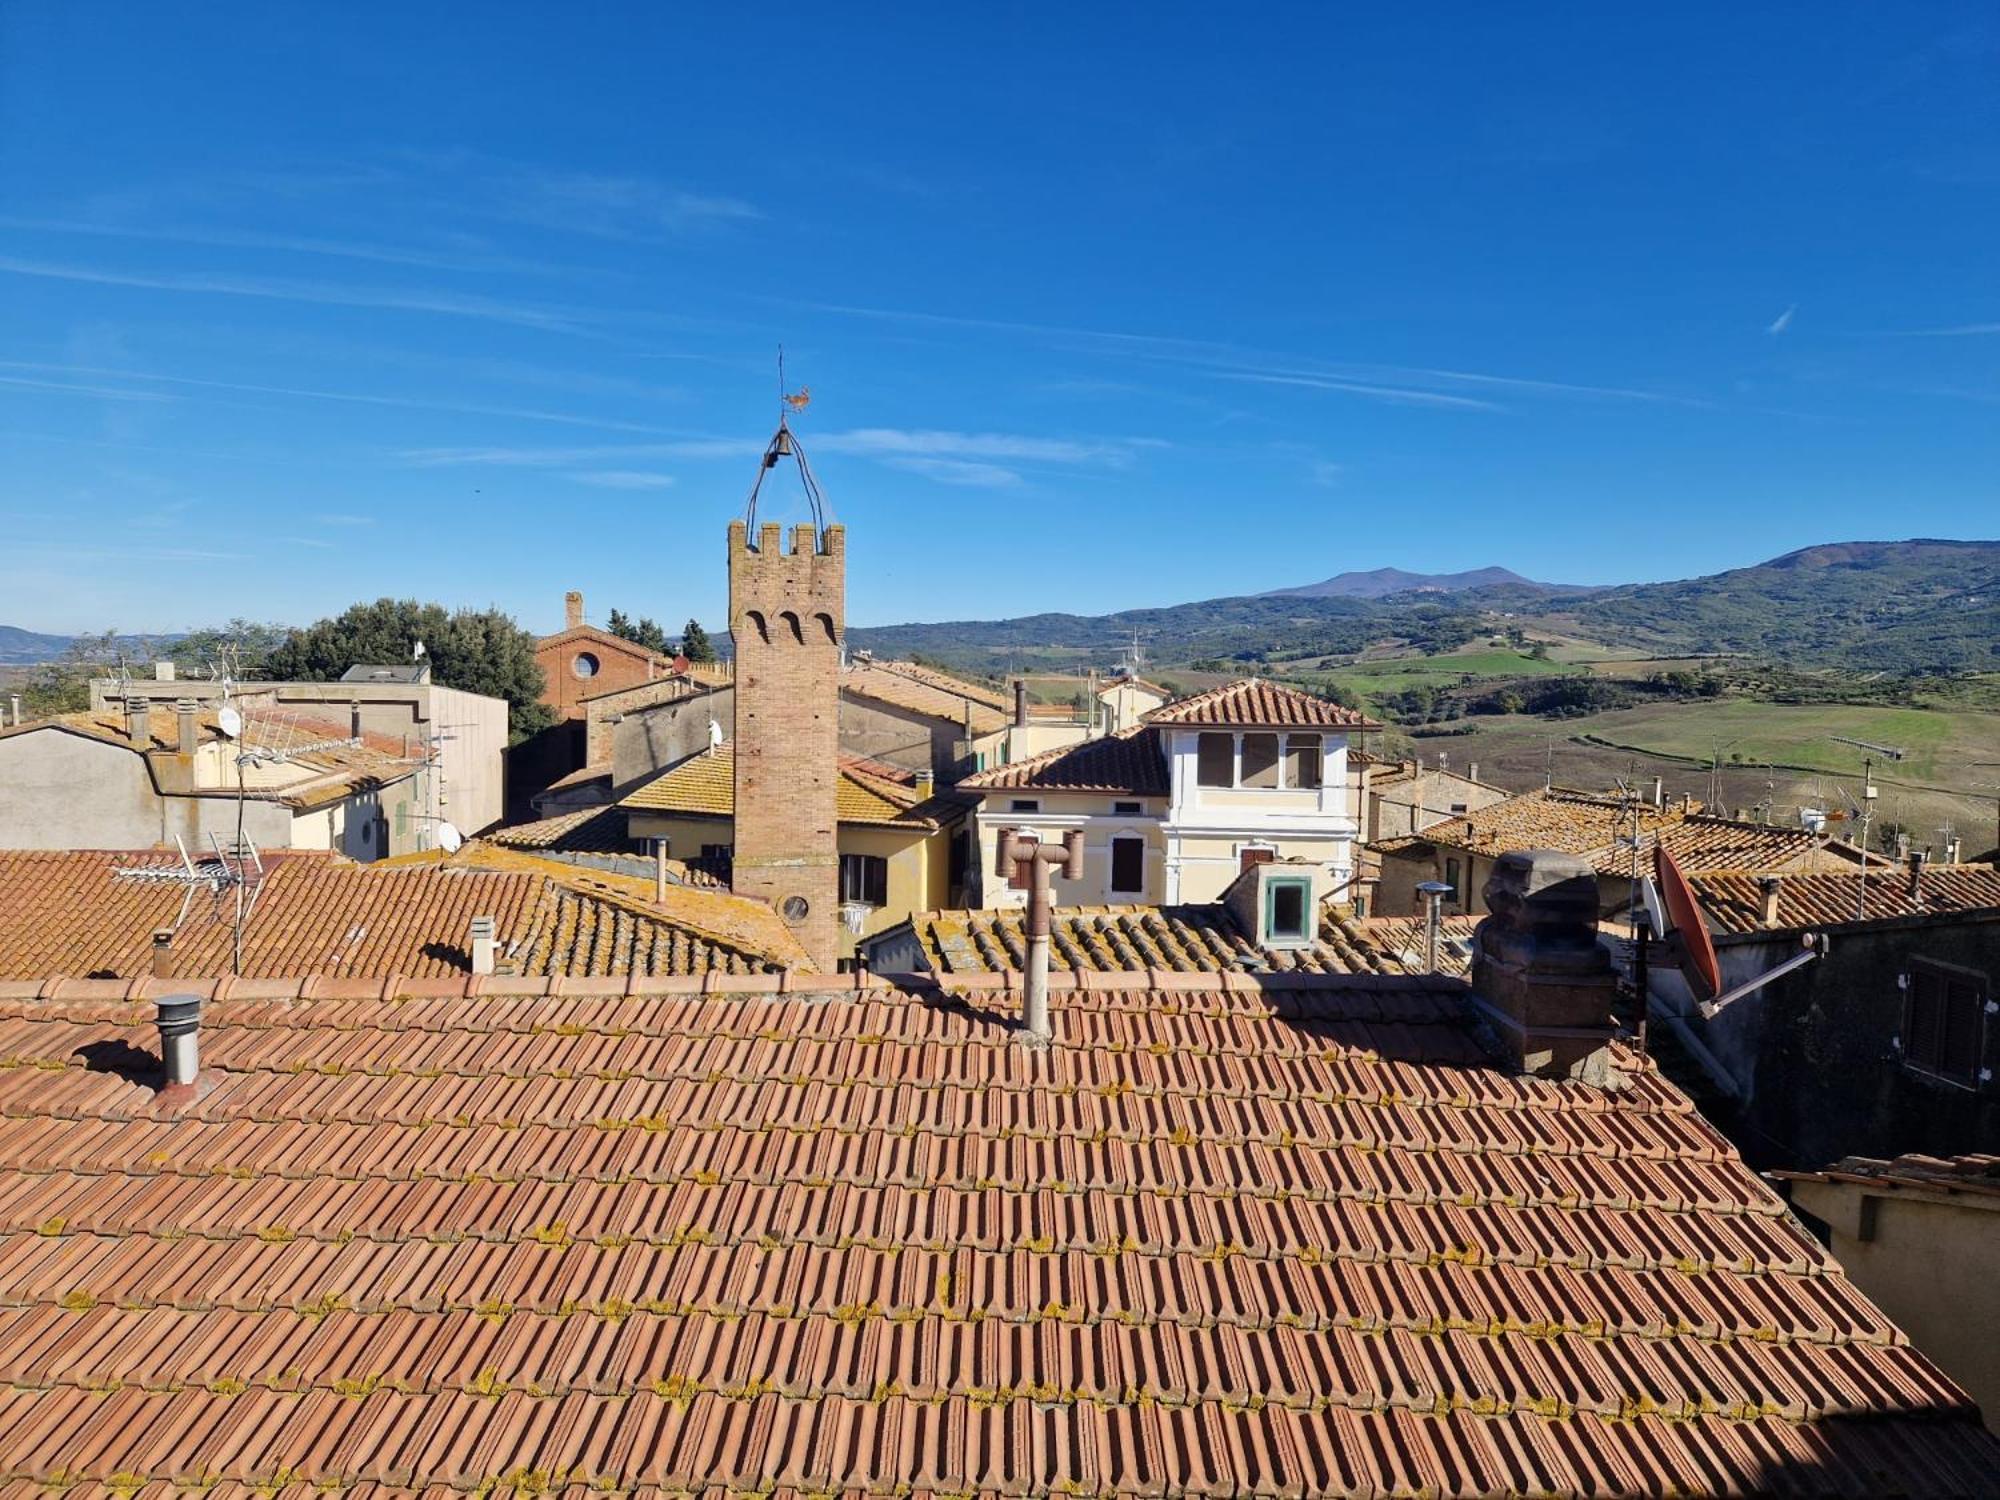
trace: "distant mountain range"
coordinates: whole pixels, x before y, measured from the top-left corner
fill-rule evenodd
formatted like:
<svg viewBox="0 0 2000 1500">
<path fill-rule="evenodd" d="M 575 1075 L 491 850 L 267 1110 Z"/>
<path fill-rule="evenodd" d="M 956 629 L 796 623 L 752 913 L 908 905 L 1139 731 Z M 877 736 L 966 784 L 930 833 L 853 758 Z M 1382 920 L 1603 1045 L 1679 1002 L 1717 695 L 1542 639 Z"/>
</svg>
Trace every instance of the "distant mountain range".
<svg viewBox="0 0 2000 1500">
<path fill-rule="evenodd" d="M 1304 588 L 1096 616 L 1045 614 L 1019 618 L 849 629 L 850 642 L 884 655 L 924 653 L 981 669 L 1114 661 L 1136 632 L 1149 659 L 1162 665 L 1209 657 L 1250 662 L 1356 652 L 1376 643 L 1455 644 L 1499 623 L 1544 622 L 1564 633 L 1664 655 L 1732 653 L 1794 666 L 1888 673 L 2000 671 L 2000 541 L 1917 540 L 1833 543 L 1802 549 L 1757 565 L 1683 581 L 1593 588 L 1535 583 L 1500 567 L 1446 576 L 1389 570 L 1344 574 Z"/>
<path fill-rule="evenodd" d="M 1506 585 L 1547 592 L 1575 591 L 1577 586 L 1538 583 L 1503 567 L 1491 566 L 1462 572 L 1438 574 L 1421 574 L 1390 567 L 1366 571 L 1347 571 L 1312 584 L 1270 591 L 1257 597 L 1338 597 L 1371 599 L 1409 592 L 1454 593 Z"/>
</svg>

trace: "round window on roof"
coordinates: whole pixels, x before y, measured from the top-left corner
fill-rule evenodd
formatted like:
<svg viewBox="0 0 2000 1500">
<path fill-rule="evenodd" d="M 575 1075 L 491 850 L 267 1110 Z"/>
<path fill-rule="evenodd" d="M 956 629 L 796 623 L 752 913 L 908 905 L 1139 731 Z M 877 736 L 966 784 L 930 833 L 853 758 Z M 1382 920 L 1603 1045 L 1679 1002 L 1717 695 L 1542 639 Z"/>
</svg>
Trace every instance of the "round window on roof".
<svg viewBox="0 0 2000 1500">
<path fill-rule="evenodd" d="M 600 663 L 597 657 L 592 653 L 586 651 L 577 653 L 572 662 L 572 673 L 580 679 L 594 678 L 600 670 Z"/>
<path fill-rule="evenodd" d="M 785 898 L 780 907 L 781 915 L 789 922 L 795 924 L 802 922 L 809 913 L 809 904 L 805 898 L 796 895 Z"/>
</svg>

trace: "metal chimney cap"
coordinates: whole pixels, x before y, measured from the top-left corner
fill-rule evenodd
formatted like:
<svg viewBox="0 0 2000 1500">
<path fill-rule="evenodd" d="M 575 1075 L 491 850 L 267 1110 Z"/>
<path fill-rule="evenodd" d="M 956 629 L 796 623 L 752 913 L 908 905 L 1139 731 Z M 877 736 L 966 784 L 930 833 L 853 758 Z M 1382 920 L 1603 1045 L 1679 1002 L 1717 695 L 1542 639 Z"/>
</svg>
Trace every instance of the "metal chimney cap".
<svg viewBox="0 0 2000 1500">
<path fill-rule="evenodd" d="M 192 1031 L 199 1025 L 203 1004 L 202 998 L 197 994 L 163 996 L 156 1001 L 156 1019 L 163 1033 L 177 1035 Z"/>
<path fill-rule="evenodd" d="M 1451 894 L 1455 887 L 1445 882 L 1432 880 L 1420 882 L 1414 887 L 1417 892 L 1429 896 L 1439 896 Z"/>
</svg>

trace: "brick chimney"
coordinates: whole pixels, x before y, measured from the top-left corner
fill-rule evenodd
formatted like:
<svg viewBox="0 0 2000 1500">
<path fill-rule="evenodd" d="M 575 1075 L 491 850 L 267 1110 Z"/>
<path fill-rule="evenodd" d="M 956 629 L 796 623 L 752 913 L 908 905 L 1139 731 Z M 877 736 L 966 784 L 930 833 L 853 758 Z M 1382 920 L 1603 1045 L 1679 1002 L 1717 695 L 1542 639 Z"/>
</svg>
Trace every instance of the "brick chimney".
<svg viewBox="0 0 2000 1500">
<path fill-rule="evenodd" d="M 584 596 L 580 590 L 571 590 L 565 594 L 565 629 L 575 629 L 583 626 L 585 622 L 584 607 Z"/>
<path fill-rule="evenodd" d="M 1782 877 L 1776 874 L 1767 874 L 1759 878 L 1760 904 L 1759 922 L 1765 929 L 1776 929 L 1780 924 L 1779 913 Z"/>
<path fill-rule="evenodd" d="M 1537 1077 L 1614 1087 L 1620 1082 L 1611 1066 L 1609 1045 L 1617 1032 L 1611 1010 L 1617 982 L 1609 954 L 1597 941 L 1598 886 L 1592 866 L 1577 856 L 1546 849 L 1505 853 L 1496 862 L 1483 894 L 1490 913 L 1474 932 L 1472 974 L 1474 1003 L 1498 1034 L 1504 1053 L 1517 1069 Z"/>
<path fill-rule="evenodd" d="M 1029 721 L 1028 692 L 1025 681 L 1017 679 L 1013 685 L 1014 701 L 1013 722 L 1016 727 L 1025 727 Z"/>
<path fill-rule="evenodd" d="M 173 929 L 164 927 L 153 930 L 151 942 L 151 970 L 153 977 L 164 979 L 173 977 L 174 966 L 172 949 Z"/>
<path fill-rule="evenodd" d="M 196 701 L 191 698 L 183 698 L 176 701 L 178 728 L 177 753 L 184 757 L 192 757 L 198 745 L 198 709 Z"/>
</svg>

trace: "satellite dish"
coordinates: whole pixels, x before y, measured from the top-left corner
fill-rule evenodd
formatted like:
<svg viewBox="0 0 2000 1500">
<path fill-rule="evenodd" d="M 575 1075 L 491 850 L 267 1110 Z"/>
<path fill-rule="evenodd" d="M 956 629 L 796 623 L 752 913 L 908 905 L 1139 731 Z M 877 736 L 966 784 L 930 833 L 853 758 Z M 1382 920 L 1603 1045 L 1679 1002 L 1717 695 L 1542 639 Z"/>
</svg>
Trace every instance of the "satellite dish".
<svg viewBox="0 0 2000 1500">
<path fill-rule="evenodd" d="M 1655 871 L 1661 899 L 1678 940 L 1676 946 L 1681 970 L 1698 1000 L 1710 1000 L 1722 990 L 1719 961 L 1693 887 L 1663 844 L 1655 843 Z"/>
<path fill-rule="evenodd" d="M 243 719 L 240 711 L 232 705 L 225 704 L 219 711 L 217 717 L 219 729 L 224 736 L 233 740 L 240 737 L 243 729 Z"/>
<path fill-rule="evenodd" d="M 445 821 L 439 823 L 437 830 L 437 839 L 439 847 L 447 854 L 456 853 L 463 845 L 463 835 L 452 823 Z"/>
</svg>

